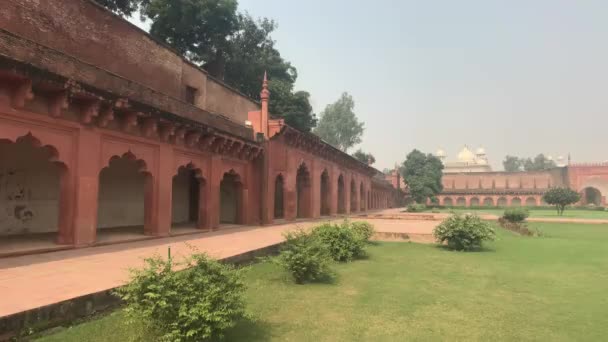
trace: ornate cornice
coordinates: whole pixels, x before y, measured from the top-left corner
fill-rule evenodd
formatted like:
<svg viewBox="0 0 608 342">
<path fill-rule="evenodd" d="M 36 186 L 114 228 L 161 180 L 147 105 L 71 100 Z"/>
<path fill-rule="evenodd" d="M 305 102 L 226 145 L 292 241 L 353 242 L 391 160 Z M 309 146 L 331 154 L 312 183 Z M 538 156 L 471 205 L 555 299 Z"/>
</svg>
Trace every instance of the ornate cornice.
<svg viewBox="0 0 608 342">
<path fill-rule="evenodd" d="M 82 125 L 108 128 L 113 123 L 112 127 L 124 133 L 168 143 L 248 161 L 257 158 L 263 151 L 262 146 L 255 141 L 196 120 L 190 119 L 177 114 L 151 105 L 133 98 L 130 94 L 118 94 L 106 89 L 99 88 L 94 84 L 84 83 L 6 56 L 0 53 L 0 82 L 13 89 L 12 94 L 11 105 L 18 110 L 37 97 L 46 102 L 47 114 L 52 117 L 68 119 L 67 111 L 77 114 L 77 119 Z"/>
<path fill-rule="evenodd" d="M 361 162 L 348 154 L 330 145 L 314 134 L 300 131 L 287 125 L 283 125 L 277 134 L 271 137 L 271 140 L 282 139 L 287 145 L 310 153 L 326 160 L 332 161 L 351 169 L 360 172 L 369 176 L 373 176 L 380 171 L 366 164 Z"/>
</svg>

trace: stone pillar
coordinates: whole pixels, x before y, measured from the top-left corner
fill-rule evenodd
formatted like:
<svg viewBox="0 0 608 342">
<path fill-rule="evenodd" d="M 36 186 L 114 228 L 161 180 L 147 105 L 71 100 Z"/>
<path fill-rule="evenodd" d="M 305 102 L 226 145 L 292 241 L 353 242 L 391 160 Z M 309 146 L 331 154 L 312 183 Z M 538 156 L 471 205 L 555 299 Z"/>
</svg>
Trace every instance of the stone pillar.
<svg viewBox="0 0 608 342">
<path fill-rule="evenodd" d="M 313 159 L 310 172 L 311 174 L 311 181 L 310 198 L 306 200 L 310 210 L 310 217 L 315 218 L 319 218 L 321 209 L 321 175 L 322 171 L 319 166 L 315 165 L 318 164 Z"/>
<path fill-rule="evenodd" d="M 264 144 L 264 152 L 261 156 L 262 160 L 260 164 L 261 186 L 259 189 L 261 200 L 261 210 L 262 215 L 261 219 L 263 224 L 271 224 L 274 219 L 274 200 L 276 179 L 273 175 L 271 168 L 272 149 L 271 144 L 267 139 Z"/>
<path fill-rule="evenodd" d="M 296 162 L 293 157 L 288 157 L 287 162 L 287 169 L 284 175 L 284 216 L 286 220 L 295 220 L 297 215 L 297 171 L 298 165 L 296 165 Z"/>
<path fill-rule="evenodd" d="M 156 171 L 156 176 L 153 181 L 151 211 L 152 209 L 152 220 L 150 230 L 151 234 L 157 236 L 167 236 L 170 234 L 172 217 L 172 182 L 175 172 L 173 158 L 173 150 L 171 146 L 166 144 L 161 144 L 159 150 L 158 168 Z"/>
<path fill-rule="evenodd" d="M 345 207 L 345 213 L 346 215 L 350 214 L 351 210 L 350 205 L 351 207 L 351 176 L 345 173 L 344 178 L 344 187 Z"/>
<path fill-rule="evenodd" d="M 220 184 L 223 176 L 222 167 L 222 162 L 221 157 L 217 155 L 213 155 L 211 158 L 211 163 L 209 179 L 208 186 L 209 188 L 208 193 L 209 195 L 207 203 L 207 211 L 209 214 L 209 222 L 212 229 L 218 228 L 220 224 Z"/>
<path fill-rule="evenodd" d="M 75 178 L 73 190 L 74 205 L 73 220 L 73 243 L 78 246 L 90 245 L 96 241 L 97 225 L 99 177 L 102 165 L 99 165 L 100 157 L 101 140 L 100 135 L 96 130 L 87 128 L 82 128 L 79 133 L 78 138 L 78 144 L 75 169 Z"/>
<path fill-rule="evenodd" d="M 207 179 L 199 179 L 199 200 L 198 217 L 197 228 L 203 230 L 208 230 L 212 229 L 213 225 L 211 219 L 211 214 L 209 206 L 210 199 L 212 198 L 210 191 L 210 187 Z"/>
</svg>

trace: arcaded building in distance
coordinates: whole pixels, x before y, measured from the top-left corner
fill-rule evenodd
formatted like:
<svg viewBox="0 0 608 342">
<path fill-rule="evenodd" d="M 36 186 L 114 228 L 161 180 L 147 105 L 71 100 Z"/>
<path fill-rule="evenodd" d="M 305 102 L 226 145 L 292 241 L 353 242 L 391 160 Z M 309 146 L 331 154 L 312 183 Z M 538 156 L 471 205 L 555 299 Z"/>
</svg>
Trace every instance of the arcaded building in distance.
<svg viewBox="0 0 608 342">
<path fill-rule="evenodd" d="M 543 205 L 542 196 L 550 187 L 568 187 L 581 193 L 581 205 L 591 204 L 605 206 L 608 192 L 608 163 L 588 164 L 565 164 L 563 157 L 558 157 L 556 161 L 557 167 L 549 170 L 528 172 L 514 172 L 492 171 L 484 148 L 479 148 L 474 152 L 466 146 L 458 153 L 456 161 L 449 161 L 445 152 L 441 149 L 436 152 L 436 156 L 444 163 L 444 173 L 442 178 L 443 192 L 438 196 L 439 204 L 446 206 L 538 206 Z"/>
<path fill-rule="evenodd" d="M 39 1 L 35 0 L 5 0 L 0 7 L 0 255 L 24 241 L 54 241 L 64 246 L 84 246 L 146 236 L 165 236 L 214 229 L 236 224 L 270 224 L 277 221 L 355 213 L 392 206 L 394 190 L 373 168 L 330 146 L 312 134 L 295 130 L 268 112 L 269 94 L 266 80 L 261 87 L 261 103 L 253 100 L 217 80 L 135 26 L 88 0 Z"/>
</svg>

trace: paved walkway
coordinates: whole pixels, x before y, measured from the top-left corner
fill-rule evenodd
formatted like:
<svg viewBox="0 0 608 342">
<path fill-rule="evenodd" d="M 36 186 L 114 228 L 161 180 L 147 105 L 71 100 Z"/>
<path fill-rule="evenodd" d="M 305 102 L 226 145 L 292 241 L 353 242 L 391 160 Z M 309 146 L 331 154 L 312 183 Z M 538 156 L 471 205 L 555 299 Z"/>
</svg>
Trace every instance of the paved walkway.
<svg viewBox="0 0 608 342">
<path fill-rule="evenodd" d="M 216 232 L 134 242 L 112 245 L 0 259 L 0 317 L 24 311 L 120 286 L 128 279 L 128 269 L 142 266 L 143 258 L 158 254 L 166 257 L 168 247 L 171 247 L 172 255 L 178 258 L 190 254 L 193 248 L 199 251 L 203 251 L 216 258 L 225 258 L 279 243 L 283 240 L 282 233 L 299 228 L 308 228 L 319 223 L 319 221 L 291 223 L 265 227 L 246 227 L 232 228 Z M 370 220 L 378 231 L 420 234 L 430 234 L 437 221 L 393 220 L 375 220 Z"/>
</svg>

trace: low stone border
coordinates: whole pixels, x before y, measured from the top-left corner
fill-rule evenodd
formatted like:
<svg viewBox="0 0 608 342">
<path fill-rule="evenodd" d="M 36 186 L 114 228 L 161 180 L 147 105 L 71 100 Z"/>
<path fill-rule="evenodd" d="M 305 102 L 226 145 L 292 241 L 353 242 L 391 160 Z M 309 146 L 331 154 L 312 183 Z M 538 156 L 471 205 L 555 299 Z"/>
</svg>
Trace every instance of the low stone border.
<svg viewBox="0 0 608 342">
<path fill-rule="evenodd" d="M 58 326 L 108 310 L 118 307 L 122 302 L 119 298 L 113 295 L 115 288 L 93 293 L 45 306 L 3 317 L 0 318 L 0 341 L 7 341 L 27 329 L 31 329 L 34 331 L 40 331 Z M 283 242 L 278 243 L 225 258 L 220 259 L 221 262 L 242 265 L 252 263 L 259 257 L 271 255 L 278 253 L 279 249 Z"/>
</svg>

